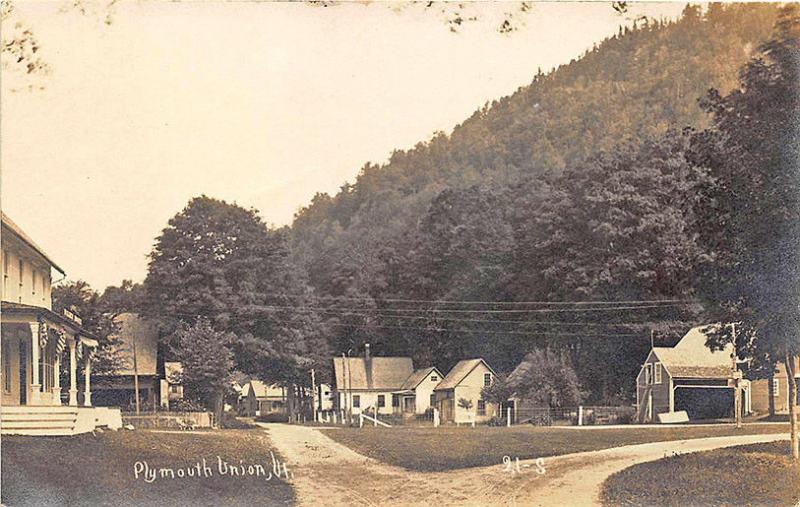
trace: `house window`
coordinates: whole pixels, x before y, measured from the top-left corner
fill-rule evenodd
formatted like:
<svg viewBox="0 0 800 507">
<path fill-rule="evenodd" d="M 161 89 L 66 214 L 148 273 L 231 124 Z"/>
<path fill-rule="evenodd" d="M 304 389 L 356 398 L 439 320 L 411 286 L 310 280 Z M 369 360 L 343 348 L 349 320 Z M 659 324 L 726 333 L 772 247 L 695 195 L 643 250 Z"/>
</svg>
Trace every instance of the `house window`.
<svg viewBox="0 0 800 507">
<path fill-rule="evenodd" d="M 485 400 L 480 399 L 477 403 L 477 414 L 480 415 L 485 415 L 486 413 L 486 405 Z"/>
<path fill-rule="evenodd" d="M 433 382 L 438 382 L 438 376 L 436 375 L 431 375 L 430 380 Z"/>
<path fill-rule="evenodd" d="M 485 373 L 484 376 L 484 386 L 490 386 L 491 384 L 491 373 Z"/>
<path fill-rule="evenodd" d="M 652 365 L 653 364 L 649 363 L 645 365 L 645 384 L 648 385 L 652 383 Z"/>
<path fill-rule="evenodd" d="M 431 406 L 435 406 L 436 404 L 436 394 L 434 393 L 433 392 L 430 396 L 430 404 Z"/>
<path fill-rule="evenodd" d="M 654 371 L 654 383 L 657 384 L 661 384 L 662 380 L 662 370 L 660 361 L 653 364 Z"/>
<path fill-rule="evenodd" d="M 385 407 L 385 395 L 378 395 L 378 407 L 380 408 Z"/>
<path fill-rule="evenodd" d="M 180 390 L 180 386 L 178 385 L 170 385 L 170 392 L 174 394 L 178 394 Z"/>
<path fill-rule="evenodd" d="M 780 383 L 778 378 L 773 378 L 773 397 L 778 397 L 780 394 Z"/>
<path fill-rule="evenodd" d="M 360 395 L 353 395 L 352 398 L 352 404 L 353 408 L 360 408 Z"/>
<path fill-rule="evenodd" d="M 399 407 L 400 404 L 399 399 L 399 395 L 392 394 L 392 407 Z"/>
</svg>

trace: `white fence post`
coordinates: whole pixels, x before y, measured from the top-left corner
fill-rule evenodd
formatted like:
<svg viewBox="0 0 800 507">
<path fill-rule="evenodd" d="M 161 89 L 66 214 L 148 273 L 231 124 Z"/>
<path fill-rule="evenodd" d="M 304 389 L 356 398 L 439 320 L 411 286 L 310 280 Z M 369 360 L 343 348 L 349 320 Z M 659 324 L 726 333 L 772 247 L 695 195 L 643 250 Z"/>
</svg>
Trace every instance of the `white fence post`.
<svg viewBox="0 0 800 507">
<path fill-rule="evenodd" d="M 511 406 L 507 407 L 507 427 L 511 427 Z"/>
<path fill-rule="evenodd" d="M 584 407 L 580 406 L 578 408 L 578 426 L 582 426 L 583 424 L 583 408 Z"/>
<path fill-rule="evenodd" d="M 439 412 L 437 408 L 433 408 L 433 426 L 437 428 L 440 424 L 440 419 Z"/>
<path fill-rule="evenodd" d="M 359 427 L 362 428 L 363 428 L 363 420 L 364 418 L 363 413 L 359 413 Z"/>
</svg>

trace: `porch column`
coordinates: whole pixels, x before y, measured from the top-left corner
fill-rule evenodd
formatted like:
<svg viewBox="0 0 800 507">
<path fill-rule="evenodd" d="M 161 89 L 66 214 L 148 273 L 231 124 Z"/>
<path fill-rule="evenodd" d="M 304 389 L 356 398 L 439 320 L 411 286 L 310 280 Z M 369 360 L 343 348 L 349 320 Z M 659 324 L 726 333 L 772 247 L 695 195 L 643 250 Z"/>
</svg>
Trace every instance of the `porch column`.
<svg viewBox="0 0 800 507">
<path fill-rule="evenodd" d="M 90 387 L 91 365 L 91 354 L 87 347 L 84 350 L 84 362 L 85 360 L 84 369 L 85 384 L 84 399 L 84 406 L 91 407 L 91 392 Z"/>
<path fill-rule="evenodd" d="M 29 405 L 39 405 L 41 398 L 41 385 L 39 365 L 40 357 L 39 330 L 40 324 L 37 322 L 30 322 L 29 324 L 31 335 L 31 375 L 30 396 Z"/>
<path fill-rule="evenodd" d="M 61 405 L 61 397 L 60 374 L 60 355 L 58 352 L 58 348 L 56 348 L 54 361 L 53 368 L 53 372 L 54 380 L 53 378 L 52 397 L 52 404 L 57 405 Z"/>
<path fill-rule="evenodd" d="M 69 406 L 78 406 L 77 395 L 77 369 L 76 348 L 75 337 L 71 336 L 69 340 L 70 358 L 70 378 L 69 401 Z"/>
</svg>

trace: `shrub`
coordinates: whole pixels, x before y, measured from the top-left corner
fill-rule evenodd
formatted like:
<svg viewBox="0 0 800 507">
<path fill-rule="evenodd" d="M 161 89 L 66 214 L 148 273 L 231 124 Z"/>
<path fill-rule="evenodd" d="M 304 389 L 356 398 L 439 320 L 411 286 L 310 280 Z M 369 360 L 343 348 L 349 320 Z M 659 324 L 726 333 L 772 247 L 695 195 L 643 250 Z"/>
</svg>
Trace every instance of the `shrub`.
<svg viewBox="0 0 800 507">
<path fill-rule="evenodd" d="M 287 422 L 288 418 L 287 414 L 277 413 L 270 413 L 268 414 L 264 414 L 256 417 L 255 420 L 259 422 Z"/>
<path fill-rule="evenodd" d="M 256 425 L 237 419 L 232 413 L 224 412 L 222 418 L 220 422 L 220 427 L 224 429 L 260 429 Z"/>
<path fill-rule="evenodd" d="M 495 416 L 493 416 L 487 421 L 488 426 L 492 426 L 501 427 L 506 425 L 505 420 L 499 417 Z"/>
<path fill-rule="evenodd" d="M 188 398 L 182 398 L 170 402 L 170 410 L 178 412 L 206 412 L 206 409 L 203 405 L 196 401 Z"/>
<path fill-rule="evenodd" d="M 553 422 L 551 415 L 547 412 L 542 412 L 533 415 L 529 421 L 530 424 L 538 426 L 551 426 Z"/>
</svg>

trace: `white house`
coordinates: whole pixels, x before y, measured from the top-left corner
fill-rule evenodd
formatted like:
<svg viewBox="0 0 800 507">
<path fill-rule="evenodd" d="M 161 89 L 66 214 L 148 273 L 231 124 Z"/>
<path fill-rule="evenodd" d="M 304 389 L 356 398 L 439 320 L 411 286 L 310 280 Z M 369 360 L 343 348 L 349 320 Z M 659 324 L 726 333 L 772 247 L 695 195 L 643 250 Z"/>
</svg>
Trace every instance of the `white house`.
<svg viewBox="0 0 800 507">
<path fill-rule="evenodd" d="M 287 406 L 287 393 L 285 388 L 276 384 L 267 384 L 259 380 L 251 380 L 246 387 L 246 398 L 244 402 L 244 414 L 251 417 L 264 416 L 270 414 L 285 414 Z"/>
<path fill-rule="evenodd" d="M 2 264 L 3 278 L 0 293 L 0 359 L 2 366 L 0 381 L 2 396 L 2 434 L 56 435 L 70 435 L 93 430 L 110 411 L 93 409 L 91 398 L 91 378 L 92 351 L 98 344 L 95 338 L 83 328 L 81 318 L 69 310 L 60 315 L 52 311 L 51 293 L 52 271 L 64 276 L 63 270 L 20 228 L 2 212 Z M 61 358 L 63 350 L 68 350 L 69 383 L 66 407 L 62 400 L 62 387 L 60 383 Z M 82 394 L 78 389 L 77 366 L 79 360 L 84 362 L 84 384 Z"/>
<path fill-rule="evenodd" d="M 160 380 L 160 404 L 162 408 L 170 408 L 170 402 L 176 402 L 184 398 L 184 390 L 181 378 L 183 372 L 183 368 L 181 362 L 164 362 L 164 378 Z"/>
<path fill-rule="evenodd" d="M 442 423 L 451 422 L 458 423 L 484 422 L 496 415 L 498 407 L 494 404 L 484 400 L 481 393 L 483 387 L 491 385 L 496 375 L 489 365 L 480 358 L 459 361 L 450 371 L 447 375 L 434 389 Z M 458 405 L 461 398 L 471 403 L 471 407 L 468 409 Z"/>
<path fill-rule="evenodd" d="M 339 357 L 333 358 L 334 375 L 335 382 L 334 389 L 334 398 L 337 409 L 357 414 L 365 411 L 388 415 L 393 413 L 392 400 L 393 394 L 401 390 L 405 382 L 414 372 L 412 360 L 410 357 L 372 357 L 370 353 L 369 344 L 366 344 L 364 357 Z"/>
<path fill-rule="evenodd" d="M 422 414 L 435 405 L 435 398 L 434 389 L 441 381 L 443 377 L 440 371 L 435 367 L 429 367 L 420 369 L 414 371 L 403 384 L 400 390 L 393 393 L 392 404 L 395 411 L 405 414 Z"/>
</svg>

